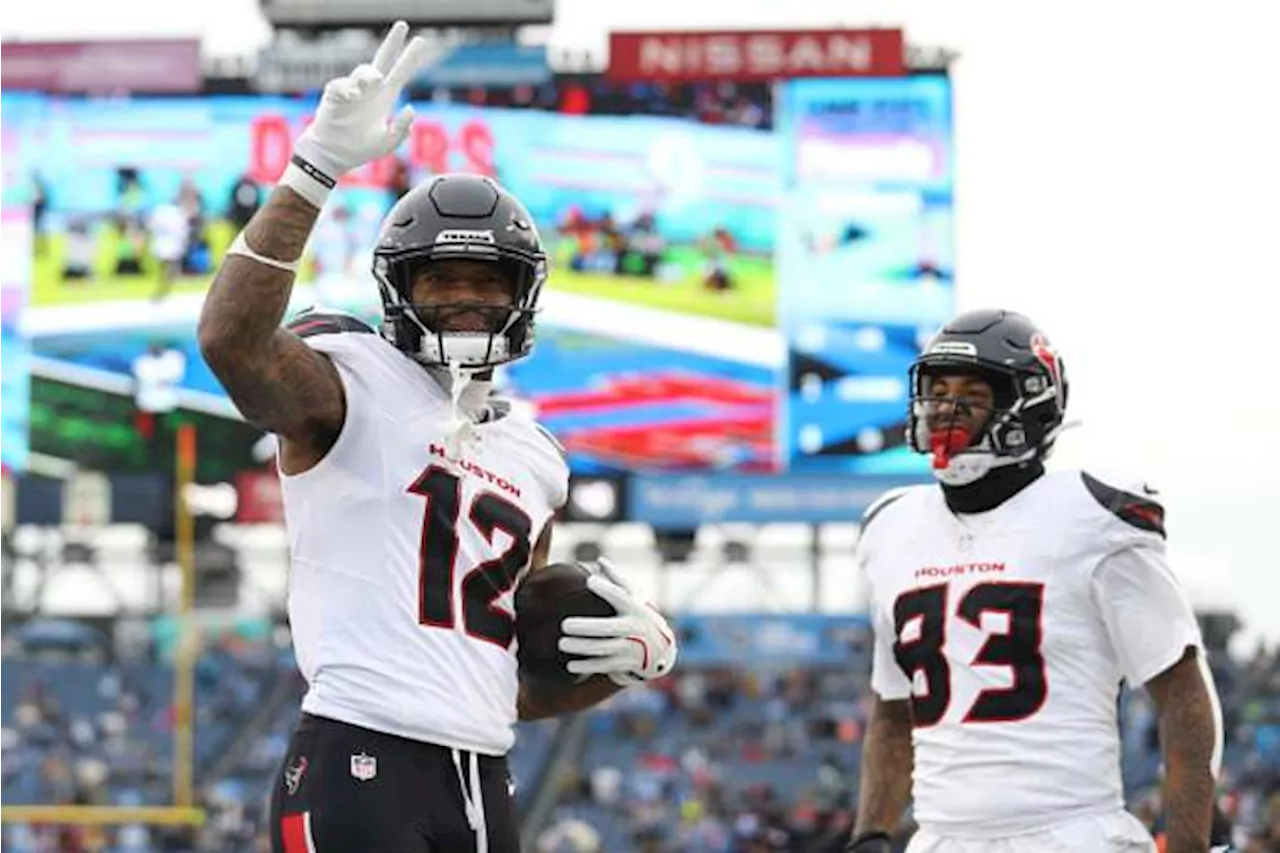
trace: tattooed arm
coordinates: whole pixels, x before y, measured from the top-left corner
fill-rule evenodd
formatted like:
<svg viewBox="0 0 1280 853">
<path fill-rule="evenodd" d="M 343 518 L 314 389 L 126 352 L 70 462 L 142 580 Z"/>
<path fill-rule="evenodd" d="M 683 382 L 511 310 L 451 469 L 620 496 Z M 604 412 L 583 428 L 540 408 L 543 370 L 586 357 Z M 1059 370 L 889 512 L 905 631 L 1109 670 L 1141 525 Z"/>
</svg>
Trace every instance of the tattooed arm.
<svg viewBox="0 0 1280 853">
<path fill-rule="evenodd" d="M 875 832 L 894 833 L 909 802 L 911 790 L 913 765 L 911 717 L 908 700 L 885 701 L 876 695 L 868 724 L 862 754 L 860 787 L 855 836 Z"/>
<path fill-rule="evenodd" d="M 292 289 L 293 273 L 249 257 L 230 254 L 218 270 L 199 322 L 201 352 L 247 420 L 282 437 L 280 464 L 288 472 L 304 471 L 319 461 L 333 444 L 344 421 L 346 404 L 338 372 L 331 362 L 279 327 Z M 250 252 L 273 261 L 294 262 L 300 257 L 324 201 L 345 173 L 393 152 L 407 136 L 414 114 L 408 106 L 391 115 L 405 84 L 421 66 L 430 49 L 420 36 L 407 42 L 408 23 L 396 21 L 370 63 L 362 63 L 348 75 L 327 82 L 314 118 L 294 143 L 291 160 L 266 205 L 252 219 L 242 235 Z"/>
<path fill-rule="evenodd" d="M 517 701 L 518 719 L 523 720 L 535 720 L 583 710 L 601 702 L 623 689 L 605 676 L 595 675 L 569 688 L 526 679 L 520 679 Z M 548 564 L 551 539 L 552 523 L 548 522 L 535 545 L 530 570 L 535 572 Z"/>
<path fill-rule="evenodd" d="M 1216 717 L 1206 680 L 1202 674 L 1195 647 L 1188 647 L 1181 660 L 1147 682 L 1146 686 L 1157 708 L 1158 726 L 1166 772 L 1163 794 L 1166 813 L 1167 853 L 1204 853 L 1209 847 L 1215 785 L 1213 762 L 1218 740 Z"/>
<path fill-rule="evenodd" d="M 292 288 L 295 274 L 242 256 L 227 255 L 218 271 L 205 302 L 198 327 L 201 351 L 211 368 L 247 421 L 282 438 L 281 463 L 290 472 L 308 469 L 323 457 L 336 439 L 345 418 L 345 397 L 336 369 L 329 360 L 280 326 Z M 245 228 L 245 239 L 254 253 L 289 263 L 300 257 L 320 210 L 288 187 L 279 186 Z"/>
</svg>

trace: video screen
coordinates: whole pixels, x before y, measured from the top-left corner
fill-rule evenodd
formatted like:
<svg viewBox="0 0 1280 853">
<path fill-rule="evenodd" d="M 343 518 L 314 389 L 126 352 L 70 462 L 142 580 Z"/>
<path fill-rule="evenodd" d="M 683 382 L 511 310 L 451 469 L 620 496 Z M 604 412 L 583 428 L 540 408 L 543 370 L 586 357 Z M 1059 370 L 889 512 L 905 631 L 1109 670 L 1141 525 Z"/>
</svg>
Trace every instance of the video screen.
<svg viewBox="0 0 1280 853">
<path fill-rule="evenodd" d="M 19 139 L 7 110 L 0 128 L 0 159 L 3 163 L 2 192 L 0 196 L 0 428 L 0 444 L 3 468 L 6 473 L 23 471 L 27 465 L 29 448 L 30 348 L 23 324 L 27 305 L 33 250 L 31 187 L 22 168 Z"/>
<path fill-rule="evenodd" d="M 950 87 L 945 77 L 922 76 L 899 80 L 796 80 L 784 86 L 778 125 L 784 141 L 784 197 L 779 218 L 777 253 L 781 298 L 778 328 L 786 351 L 784 418 L 778 420 L 778 447 L 788 470 L 837 471 L 870 475 L 906 474 L 925 470 L 922 458 L 905 446 L 909 366 L 927 340 L 954 310 L 953 202 Z"/>
<path fill-rule="evenodd" d="M 451 170 L 495 176 L 530 207 L 553 259 L 532 357 L 502 369 L 497 380 L 509 393 L 530 402 L 568 449 L 576 473 L 723 470 L 770 472 L 805 464 L 849 467 L 835 429 L 825 431 L 816 453 L 806 418 L 814 419 L 811 370 L 797 373 L 799 331 L 819 318 L 896 330 L 927 324 L 934 311 L 915 317 L 913 300 L 901 311 L 849 313 L 848 301 L 884 303 L 884 291 L 919 280 L 911 265 L 922 217 L 877 201 L 880 211 L 802 202 L 790 160 L 815 158 L 810 124 L 784 122 L 775 130 L 709 125 L 676 118 L 575 115 L 421 103 L 411 136 L 400 152 L 348 175 L 327 207 L 311 240 L 291 311 L 317 303 L 377 319 L 381 308 L 368 264 L 380 220 L 400 194 L 430 175 Z M 35 252 L 30 300 L 35 354 L 104 371 L 126 373 L 134 355 L 157 343 L 185 354 L 184 390 L 200 394 L 222 393 L 198 357 L 193 328 L 205 290 L 227 245 L 266 197 L 315 105 L 311 100 L 276 97 L 223 97 L 112 101 L 5 96 L 6 118 L 17 126 L 34 193 Z M 950 266 L 949 181 L 946 202 L 925 215 L 939 270 Z M 884 429 L 902 418 L 906 400 L 891 413 L 886 401 L 830 415 L 844 426 L 865 422 Z M 844 81 L 857 98 L 860 87 L 907 85 L 905 81 Z M 938 278 L 932 291 L 937 305 L 949 304 L 950 281 Z M 845 354 L 831 367 L 844 376 L 862 364 Z M 857 447 L 861 463 L 893 447 Z M 827 145 L 863 144 L 857 132 Z M 839 354 L 821 349 L 806 354 L 824 362 Z"/>
</svg>

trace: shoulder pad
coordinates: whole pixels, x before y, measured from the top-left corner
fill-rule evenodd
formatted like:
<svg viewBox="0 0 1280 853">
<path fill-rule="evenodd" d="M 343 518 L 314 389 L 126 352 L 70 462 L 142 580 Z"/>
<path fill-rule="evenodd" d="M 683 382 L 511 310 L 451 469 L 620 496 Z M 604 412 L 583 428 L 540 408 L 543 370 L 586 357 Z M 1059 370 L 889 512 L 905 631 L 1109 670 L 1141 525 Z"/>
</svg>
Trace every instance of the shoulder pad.
<svg viewBox="0 0 1280 853">
<path fill-rule="evenodd" d="M 913 487 L 907 486 L 889 490 L 874 501 L 863 514 L 861 521 L 861 527 L 865 531 L 873 519 L 885 509 L 900 498 L 906 495 Z"/>
<path fill-rule="evenodd" d="M 1111 486 L 1085 472 L 1081 472 L 1082 481 L 1092 497 L 1109 512 L 1133 527 L 1154 533 L 1165 539 L 1164 509 L 1158 499 L 1156 490 L 1143 483 L 1132 492 Z"/>
<path fill-rule="evenodd" d="M 549 430 L 539 423 L 534 421 L 534 425 L 536 429 L 553 447 L 562 459 L 568 461 L 568 454 L 566 449 L 561 443 Z"/>
<path fill-rule="evenodd" d="M 354 316 L 338 312 L 308 310 L 301 313 L 286 324 L 286 328 L 302 339 L 316 335 L 348 332 L 372 334 L 375 330 L 363 321 Z"/>
</svg>

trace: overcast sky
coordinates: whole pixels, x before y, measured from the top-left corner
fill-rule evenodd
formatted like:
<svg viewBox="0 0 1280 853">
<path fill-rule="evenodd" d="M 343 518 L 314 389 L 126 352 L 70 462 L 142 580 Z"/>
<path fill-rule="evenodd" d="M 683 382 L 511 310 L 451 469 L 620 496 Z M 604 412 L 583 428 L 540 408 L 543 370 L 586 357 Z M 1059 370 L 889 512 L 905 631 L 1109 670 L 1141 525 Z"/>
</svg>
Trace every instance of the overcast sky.
<svg viewBox="0 0 1280 853">
<path fill-rule="evenodd" d="M 835 1 L 646 0 L 642 3 L 560 0 L 550 41 L 557 46 L 603 48 L 609 28 L 804 26 L 904 24 L 911 41 L 952 46 L 964 54 L 955 69 L 957 125 L 958 283 L 962 307 L 997 305 L 1027 311 L 1064 353 L 1072 385 L 1072 414 L 1085 424 L 1062 440 L 1058 463 L 1135 471 L 1163 489 L 1169 505 L 1170 547 L 1194 595 L 1240 606 L 1252 629 L 1280 639 L 1280 391 L 1275 303 L 1280 287 L 1280 111 L 1269 33 L 1279 31 L 1274 4 L 1237 0 L 1209 3 L 997 2 L 932 0 L 892 3 L 845 0 L 846 14 L 832 16 Z M 207 54 L 250 52 L 270 37 L 254 0 L 178 3 L 167 0 L 116 0 L 81 6 L 72 17 L 57 3 L 8 4 L 3 17 L 4 38 L 202 34 Z"/>
</svg>

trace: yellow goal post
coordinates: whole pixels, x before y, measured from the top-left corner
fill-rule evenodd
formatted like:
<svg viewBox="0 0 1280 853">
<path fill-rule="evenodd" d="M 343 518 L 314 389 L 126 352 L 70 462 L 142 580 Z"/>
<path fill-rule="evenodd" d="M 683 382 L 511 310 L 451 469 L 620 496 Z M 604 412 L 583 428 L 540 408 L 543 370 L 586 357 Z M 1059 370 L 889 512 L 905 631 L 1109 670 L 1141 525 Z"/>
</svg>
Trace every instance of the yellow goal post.
<svg viewBox="0 0 1280 853">
<path fill-rule="evenodd" d="M 161 826 L 200 826 L 205 820 L 204 811 L 194 805 L 194 671 L 199 652 L 200 641 L 194 618 L 195 570 L 195 534 L 194 519 L 183 497 L 195 477 L 197 440 L 194 424 L 181 424 L 176 433 L 175 545 L 181 580 L 178 609 L 181 632 L 175 657 L 173 748 L 173 805 L 140 807 L 57 805 L 0 805 L 0 823 L 17 823 L 75 825 L 100 825 L 147 824 Z"/>
</svg>

